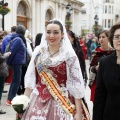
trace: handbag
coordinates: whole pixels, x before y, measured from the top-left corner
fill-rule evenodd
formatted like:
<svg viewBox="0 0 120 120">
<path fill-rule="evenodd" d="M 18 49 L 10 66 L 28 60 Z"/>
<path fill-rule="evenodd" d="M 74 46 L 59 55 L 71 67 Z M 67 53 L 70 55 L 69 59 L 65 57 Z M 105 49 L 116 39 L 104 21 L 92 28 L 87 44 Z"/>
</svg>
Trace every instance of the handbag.
<svg viewBox="0 0 120 120">
<path fill-rule="evenodd" d="M 0 77 L 5 77 L 9 76 L 9 72 L 8 65 L 6 63 L 6 61 L 0 64 Z"/>
</svg>

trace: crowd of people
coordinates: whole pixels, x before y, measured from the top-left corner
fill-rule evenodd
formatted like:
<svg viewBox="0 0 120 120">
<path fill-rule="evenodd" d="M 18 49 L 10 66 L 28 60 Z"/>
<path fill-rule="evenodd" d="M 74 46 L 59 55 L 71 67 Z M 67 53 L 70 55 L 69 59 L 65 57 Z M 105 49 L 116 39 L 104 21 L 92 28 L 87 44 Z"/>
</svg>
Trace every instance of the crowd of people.
<svg viewBox="0 0 120 120">
<path fill-rule="evenodd" d="M 11 79 L 10 82 L 10 87 L 8 92 L 8 96 L 6 101 L 6 105 L 10 105 L 13 98 L 17 95 L 23 94 L 29 97 L 30 101 L 29 105 L 23 114 L 21 120 L 75 120 L 119 120 L 120 106 L 119 102 L 120 98 L 119 90 L 120 84 L 120 77 L 119 73 L 120 67 L 120 23 L 113 25 L 110 30 L 101 30 L 97 37 L 93 35 L 91 38 L 82 36 L 77 37 L 73 31 L 66 29 L 61 20 L 55 18 L 47 23 L 45 27 L 45 31 L 42 33 L 38 33 L 35 38 L 35 46 L 33 43 L 31 32 L 29 31 L 22 25 L 15 26 L 11 27 L 11 32 L 6 34 L 1 29 L 0 34 L 0 98 L 1 101 L 4 84 L 7 79 Z M 91 117 L 89 110 L 86 100 L 85 95 L 85 90 L 87 86 L 90 88 L 91 92 L 90 100 L 93 104 L 93 114 Z M 85 59 L 87 59 L 90 61 L 89 74 L 87 74 L 86 65 Z M 0 114 L 5 114 L 6 112 L 1 109 Z"/>
</svg>

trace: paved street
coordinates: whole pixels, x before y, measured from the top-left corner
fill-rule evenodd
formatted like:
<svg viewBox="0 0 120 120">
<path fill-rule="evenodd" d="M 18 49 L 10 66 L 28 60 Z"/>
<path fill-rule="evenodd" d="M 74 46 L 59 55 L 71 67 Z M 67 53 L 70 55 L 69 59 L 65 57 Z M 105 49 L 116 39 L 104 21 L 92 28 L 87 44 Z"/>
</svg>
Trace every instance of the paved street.
<svg viewBox="0 0 120 120">
<path fill-rule="evenodd" d="M 0 120 L 15 120 L 15 114 L 16 114 L 12 107 L 13 106 L 9 106 L 5 105 L 5 102 L 7 98 L 8 93 L 3 93 L 2 100 L 2 105 L 1 106 L 3 110 L 7 112 L 6 114 L 2 115 L 0 115 Z M 89 101 L 90 95 L 90 90 L 87 86 L 85 94 L 86 96 L 86 101 L 87 101 L 90 112 L 92 115 L 92 102 Z M 89 67 L 89 62 L 87 59 L 86 61 L 87 71 Z M 10 85 L 6 84 L 4 89 L 7 90 L 9 90 L 9 86 Z"/>
</svg>

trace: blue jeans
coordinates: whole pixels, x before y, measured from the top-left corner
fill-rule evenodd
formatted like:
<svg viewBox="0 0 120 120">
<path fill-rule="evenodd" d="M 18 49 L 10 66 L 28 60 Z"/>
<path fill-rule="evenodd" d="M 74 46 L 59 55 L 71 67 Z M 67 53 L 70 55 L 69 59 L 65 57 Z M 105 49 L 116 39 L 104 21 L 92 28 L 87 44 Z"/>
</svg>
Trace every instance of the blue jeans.
<svg viewBox="0 0 120 120">
<path fill-rule="evenodd" d="M 12 71 L 12 80 L 9 90 L 8 96 L 8 100 L 10 100 L 10 101 L 16 96 L 19 86 L 21 82 L 22 66 L 23 65 L 11 65 Z"/>
</svg>

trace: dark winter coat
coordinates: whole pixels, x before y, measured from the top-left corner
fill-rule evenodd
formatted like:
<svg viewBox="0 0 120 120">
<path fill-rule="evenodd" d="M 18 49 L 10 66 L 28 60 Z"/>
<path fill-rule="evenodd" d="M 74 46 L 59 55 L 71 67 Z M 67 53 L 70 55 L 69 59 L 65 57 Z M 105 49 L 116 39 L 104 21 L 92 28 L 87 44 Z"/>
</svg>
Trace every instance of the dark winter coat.
<svg viewBox="0 0 120 120">
<path fill-rule="evenodd" d="M 93 109 L 93 120 L 120 120 L 120 65 L 119 65 L 115 62 L 117 62 L 116 52 L 115 52 L 110 55 L 101 59 L 98 72 L 97 74 L 97 78 L 96 82 L 97 82 L 95 94 L 94 104 Z"/>
</svg>

